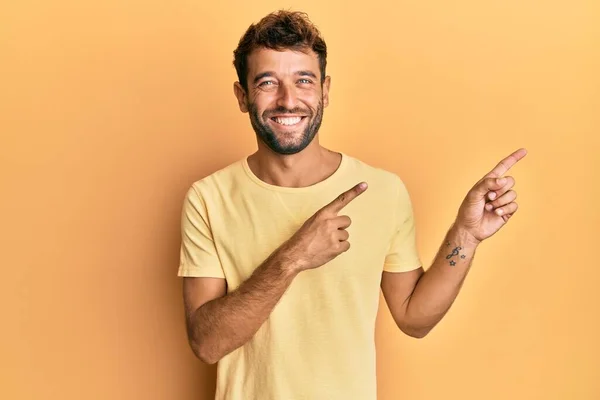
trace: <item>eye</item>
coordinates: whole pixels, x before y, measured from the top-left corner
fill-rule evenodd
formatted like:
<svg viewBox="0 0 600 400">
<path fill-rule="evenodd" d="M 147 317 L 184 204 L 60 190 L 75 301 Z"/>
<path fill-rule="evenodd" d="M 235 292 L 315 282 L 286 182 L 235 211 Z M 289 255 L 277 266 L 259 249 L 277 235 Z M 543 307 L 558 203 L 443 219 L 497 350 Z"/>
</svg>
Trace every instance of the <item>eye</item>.
<svg viewBox="0 0 600 400">
<path fill-rule="evenodd" d="M 276 82 L 272 81 L 268 80 L 270 81 L 265 81 L 261 82 L 258 86 L 260 87 L 265 86 L 274 85 L 275 83 Z"/>
<path fill-rule="evenodd" d="M 303 78 L 298 81 L 301 83 L 306 84 L 310 84 L 313 82 L 309 79 Z"/>
</svg>

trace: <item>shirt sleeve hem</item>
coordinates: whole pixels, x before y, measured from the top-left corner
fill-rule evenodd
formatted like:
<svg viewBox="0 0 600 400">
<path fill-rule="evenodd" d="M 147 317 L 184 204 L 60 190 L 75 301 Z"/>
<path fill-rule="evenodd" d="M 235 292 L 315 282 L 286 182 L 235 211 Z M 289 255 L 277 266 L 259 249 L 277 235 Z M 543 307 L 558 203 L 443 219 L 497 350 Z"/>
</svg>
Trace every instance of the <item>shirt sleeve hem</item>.
<svg viewBox="0 0 600 400">
<path fill-rule="evenodd" d="M 383 270 L 383 271 L 388 272 L 406 272 L 418 269 L 418 268 L 422 267 L 422 263 L 416 262 L 418 263 L 406 264 L 396 264 L 384 263 Z"/>
<path fill-rule="evenodd" d="M 204 269 L 198 268 L 183 267 L 179 267 L 177 275 L 180 277 L 199 277 L 220 278 L 225 279 L 224 274 L 214 271 L 208 271 Z"/>
</svg>

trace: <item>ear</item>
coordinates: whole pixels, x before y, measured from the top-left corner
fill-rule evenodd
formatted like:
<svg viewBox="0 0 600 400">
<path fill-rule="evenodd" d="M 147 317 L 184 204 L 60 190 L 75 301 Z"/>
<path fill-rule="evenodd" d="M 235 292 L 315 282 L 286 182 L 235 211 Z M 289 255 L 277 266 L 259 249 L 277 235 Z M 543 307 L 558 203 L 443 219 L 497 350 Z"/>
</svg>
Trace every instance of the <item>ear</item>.
<svg viewBox="0 0 600 400">
<path fill-rule="evenodd" d="M 326 108 L 329 104 L 329 93 L 331 81 L 331 77 L 330 76 L 326 76 L 322 86 L 323 97 L 322 99 L 324 108 L 325 106 Z"/>
<path fill-rule="evenodd" d="M 238 101 L 238 104 L 241 112 L 246 113 L 248 112 L 247 101 L 247 94 L 245 90 L 239 82 L 235 82 L 234 85 L 234 93 Z"/>
</svg>

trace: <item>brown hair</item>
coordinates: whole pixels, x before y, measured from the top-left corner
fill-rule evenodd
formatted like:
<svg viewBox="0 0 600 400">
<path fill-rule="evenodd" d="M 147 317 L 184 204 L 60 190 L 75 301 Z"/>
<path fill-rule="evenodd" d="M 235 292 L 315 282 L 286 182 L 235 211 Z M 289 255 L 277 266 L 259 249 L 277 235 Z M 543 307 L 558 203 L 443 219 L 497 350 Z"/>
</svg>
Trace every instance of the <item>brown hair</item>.
<svg viewBox="0 0 600 400">
<path fill-rule="evenodd" d="M 261 47 L 276 50 L 290 49 L 300 51 L 311 49 L 318 55 L 322 83 L 325 77 L 327 50 L 326 44 L 317 29 L 308 18 L 307 13 L 279 10 L 264 17 L 256 24 L 251 25 L 240 40 L 238 46 L 234 52 L 234 63 L 239 81 L 243 88 L 247 90 L 247 78 L 248 70 L 247 59 L 251 52 Z"/>
</svg>

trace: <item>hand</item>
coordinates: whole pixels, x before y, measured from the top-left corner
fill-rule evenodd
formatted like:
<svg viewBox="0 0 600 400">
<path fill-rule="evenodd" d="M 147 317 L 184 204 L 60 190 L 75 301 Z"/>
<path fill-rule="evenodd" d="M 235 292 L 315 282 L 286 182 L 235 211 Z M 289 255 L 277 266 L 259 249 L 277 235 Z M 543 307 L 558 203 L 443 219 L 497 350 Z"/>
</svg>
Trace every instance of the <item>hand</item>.
<svg viewBox="0 0 600 400">
<path fill-rule="evenodd" d="M 465 232 L 478 243 L 496 233 L 514 214 L 519 207 L 515 201 L 517 193 L 511 189 L 515 183 L 514 177 L 502 177 L 509 169 L 527 154 L 526 149 L 519 149 L 498 163 L 496 167 L 486 175 L 469 191 L 459 209 L 455 226 Z"/>
<path fill-rule="evenodd" d="M 351 225 L 350 217 L 344 215 L 338 216 L 339 212 L 353 200 L 366 190 L 367 184 L 363 182 L 343 193 L 330 203 L 319 210 L 305 222 L 302 226 L 280 249 L 286 259 L 291 260 L 295 267 L 299 271 L 316 268 L 326 263 L 349 249 L 351 244 L 348 242 L 349 234 L 345 229 Z"/>
</svg>

